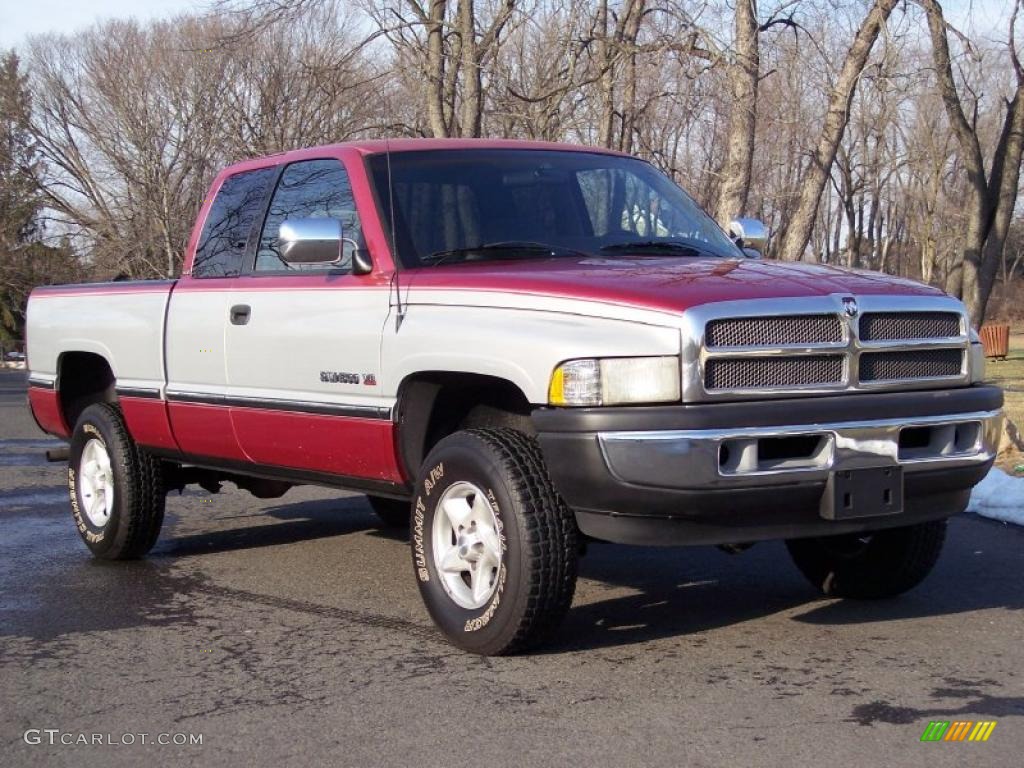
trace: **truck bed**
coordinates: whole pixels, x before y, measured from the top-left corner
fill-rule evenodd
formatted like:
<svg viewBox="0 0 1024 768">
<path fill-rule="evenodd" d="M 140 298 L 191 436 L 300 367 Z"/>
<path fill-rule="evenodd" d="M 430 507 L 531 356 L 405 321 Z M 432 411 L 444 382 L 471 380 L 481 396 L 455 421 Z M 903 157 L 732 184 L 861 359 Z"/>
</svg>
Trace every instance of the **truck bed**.
<svg viewBox="0 0 1024 768">
<path fill-rule="evenodd" d="M 119 388 L 159 391 L 165 384 L 164 346 L 163 341 L 168 301 L 176 280 L 145 280 L 42 287 L 33 291 L 29 302 L 26 322 L 32 387 L 30 394 L 37 417 L 42 421 L 51 410 L 45 391 L 55 388 L 62 357 L 66 353 L 95 353 L 108 361 Z M 68 433 L 70 425 L 62 424 L 57 412 L 54 417 L 56 423 L 42 426 L 56 426 L 58 433 Z"/>
</svg>

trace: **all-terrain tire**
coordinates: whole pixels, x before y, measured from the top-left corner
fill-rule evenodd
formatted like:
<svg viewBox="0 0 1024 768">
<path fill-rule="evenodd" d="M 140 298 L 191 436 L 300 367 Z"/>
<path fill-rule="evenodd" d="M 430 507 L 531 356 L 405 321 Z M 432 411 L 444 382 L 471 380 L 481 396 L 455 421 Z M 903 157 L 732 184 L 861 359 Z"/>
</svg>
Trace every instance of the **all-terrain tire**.
<svg viewBox="0 0 1024 768">
<path fill-rule="evenodd" d="M 577 529 L 573 515 L 553 487 L 537 441 L 518 430 L 506 428 L 461 430 L 439 441 L 425 461 L 416 484 L 413 506 L 411 541 L 414 567 L 422 597 L 434 622 L 454 645 L 481 655 L 505 655 L 533 648 L 549 639 L 569 609 L 575 589 L 578 557 Z M 435 551 L 435 517 L 445 515 L 439 504 L 455 487 L 479 489 L 495 519 L 500 540 L 501 559 L 493 581 L 493 593 L 484 604 L 468 608 L 457 603 L 448 582 L 443 581 Z"/>
<path fill-rule="evenodd" d="M 787 541 L 787 547 L 796 566 L 811 583 L 825 594 L 830 596 L 865 599 L 889 598 L 901 594 L 920 584 L 936 564 L 945 539 L 946 521 L 940 520 L 865 534 L 849 534 Z"/>
<path fill-rule="evenodd" d="M 95 557 L 108 560 L 136 559 L 146 554 L 156 542 L 163 522 L 166 495 L 160 461 L 135 444 L 128 432 L 119 408 L 109 403 L 98 403 L 85 408 L 75 425 L 69 449 L 68 482 L 73 517 L 84 542 Z M 113 491 L 110 505 L 101 505 L 100 511 L 90 514 L 91 506 L 87 506 L 96 490 L 85 497 L 84 473 L 88 472 L 89 458 L 103 456 L 109 467 L 109 476 L 105 474 Z M 90 443 L 86 458 L 83 463 L 83 455 Z"/>
<path fill-rule="evenodd" d="M 372 509 L 377 516 L 387 527 L 399 529 L 407 529 L 410 523 L 411 511 L 411 502 L 407 500 L 398 500 L 384 497 L 368 495 L 367 499 Z"/>
</svg>

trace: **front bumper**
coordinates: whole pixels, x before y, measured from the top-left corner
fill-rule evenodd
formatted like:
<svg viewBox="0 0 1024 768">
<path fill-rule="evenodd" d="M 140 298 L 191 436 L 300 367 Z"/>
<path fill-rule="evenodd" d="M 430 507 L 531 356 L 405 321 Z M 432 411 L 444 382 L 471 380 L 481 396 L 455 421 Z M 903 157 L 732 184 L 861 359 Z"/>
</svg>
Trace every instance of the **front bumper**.
<svg viewBox="0 0 1024 768">
<path fill-rule="evenodd" d="M 978 386 L 951 390 L 847 395 L 755 402 L 623 408 L 538 409 L 533 416 L 550 473 L 560 493 L 576 513 L 582 532 L 597 538 L 639 544 L 720 544 L 873 530 L 946 517 L 965 509 L 971 489 L 992 466 L 1000 437 L 1002 393 L 997 387 Z M 823 519 L 819 508 L 830 475 L 838 471 L 899 466 L 904 474 L 904 510 L 896 514 L 840 520 Z"/>
</svg>

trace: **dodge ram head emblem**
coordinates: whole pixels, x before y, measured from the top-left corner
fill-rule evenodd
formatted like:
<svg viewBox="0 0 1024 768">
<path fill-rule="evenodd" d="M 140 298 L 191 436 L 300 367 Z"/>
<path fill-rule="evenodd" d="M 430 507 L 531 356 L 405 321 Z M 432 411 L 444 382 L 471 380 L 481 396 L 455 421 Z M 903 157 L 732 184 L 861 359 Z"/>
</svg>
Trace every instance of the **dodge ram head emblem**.
<svg viewBox="0 0 1024 768">
<path fill-rule="evenodd" d="M 856 317 L 859 311 L 858 305 L 856 299 L 852 297 L 843 297 L 842 303 L 845 314 L 850 317 Z"/>
</svg>

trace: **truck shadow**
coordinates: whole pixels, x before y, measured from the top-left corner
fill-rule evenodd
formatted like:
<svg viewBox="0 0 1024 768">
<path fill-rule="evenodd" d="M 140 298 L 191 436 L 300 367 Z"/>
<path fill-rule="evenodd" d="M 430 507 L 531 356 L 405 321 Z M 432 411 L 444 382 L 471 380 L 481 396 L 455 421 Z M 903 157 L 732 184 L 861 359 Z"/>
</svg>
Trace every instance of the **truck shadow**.
<svg viewBox="0 0 1024 768">
<path fill-rule="evenodd" d="M 846 625 L 961 613 L 993 608 L 1024 609 L 1024 530 L 998 525 L 969 515 L 953 519 L 945 549 L 936 570 L 921 586 L 896 599 L 876 601 L 837 600 L 821 597 L 794 568 L 781 542 L 763 543 L 736 557 L 708 547 L 668 549 L 623 547 L 594 543 L 581 563 L 580 578 L 591 582 L 585 599 L 593 597 L 594 588 L 619 594 L 581 603 L 579 595 L 551 651 L 558 652 L 632 645 L 662 638 L 691 636 L 694 644 L 706 643 L 703 632 L 801 608 L 790 620 L 817 625 Z"/>
<path fill-rule="evenodd" d="M 739 555 L 729 555 L 710 547 L 680 548 L 628 547 L 595 542 L 580 563 L 581 586 L 565 623 L 548 653 L 632 645 L 668 637 L 690 637 L 695 644 L 707 643 L 704 632 L 798 609 L 791 620 L 809 624 L 842 625 L 961 613 L 988 608 L 1023 609 L 1024 532 L 969 515 L 953 519 L 945 550 L 934 573 L 918 588 L 894 600 L 866 601 L 824 599 L 796 571 L 780 541 L 761 544 Z M 213 524 L 233 526 L 213 531 L 206 523 L 194 531 L 179 531 L 161 540 L 153 555 L 172 558 L 269 547 L 331 537 L 363 534 L 394 542 L 395 561 L 407 558 L 407 532 L 384 528 L 361 496 L 277 504 L 258 511 L 214 519 Z"/>
<path fill-rule="evenodd" d="M 1004 526 L 972 516 L 960 516 L 951 522 L 946 548 L 935 571 L 920 587 L 897 599 L 878 601 L 824 599 L 798 574 L 781 542 L 762 543 L 739 555 L 729 555 L 711 547 L 677 548 L 628 547 L 594 542 L 580 562 L 581 587 L 564 625 L 549 653 L 632 645 L 668 637 L 688 637 L 698 645 L 708 641 L 701 633 L 796 609 L 790 620 L 808 624 L 841 625 L 961 613 L 988 608 L 1024 609 L 1024 592 L 1021 588 L 1024 567 L 1024 530 Z M 394 542 L 394 560 L 405 560 L 407 532 L 384 528 L 361 496 L 274 504 L 261 510 L 200 521 L 190 516 L 191 530 L 178 530 L 160 541 L 153 556 L 173 558 L 276 546 L 331 537 L 362 534 Z"/>
<path fill-rule="evenodd" d="M 822 599 L 793 567 L 781 542 L 761 544 L 736 557 L 711 548 L 643 548 L 594 543 L 580 563 L 580 590 L 563 626 L 546 653 L 629 646 L 669 637 L 684 638 L 695 647 L 713 641 L 708 631 L 787 613 L 790 620 L 812 625 L 831 626 L 963 613 L 995 608 L 1018 610 L 1024 607 L 1024 529 L 1000 525 L 969 515 L 952 520 L 946 548 L 933 575 L 918 588 L 896 600 L 865 602 Z M 11 528 L 7 562 L 0 562 L 0 570 L 9 588 L 0 598 L 0 609 L 11 609 L 0 635 L 19 634 L 43 640 L 65 634 L 140 625 L 172 625 L 189 619 L 189 594 L 206 589 L 200 572 L 169 573 L 169 567 L 181 558 L 263 548 L 341 536 L 366 535 L 387 541 L 382 551 L 396 568 L 407 569 L 408 551 L 404 533 L 382 528 L 361 496 L 270 504 L 255 511 L 221 515 L 171 515 L 170 530 L 158 543 L 149 560 L 136 563 L 104 563 L 89 559 L 61 504 L 9 514 Z M 403 587 L 414 601 L 415 586 L 411 579 Z M 36 557 L 37 547 L 45 547 L 46 557 Z M 382 605 L 392 597 L 381 593 Z M 311 613 L 322 608 L 310 603 Z"/>
<path fill-rule="evenodd" d="M 282 504 L 246 514 L 216 517 L 212 522 L 216 524 L 239 521 L 235 526 L 211 531 L 204 525 L 203 529 L 192 532 L 175 531 L 169 536 L 163 536 L 154 551 L 153 555 L 177 557 L 263 548 L 358 533 L 381 525 L 360 496 L 328 499 L 288 504 Z"/>
</svg>

